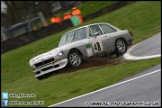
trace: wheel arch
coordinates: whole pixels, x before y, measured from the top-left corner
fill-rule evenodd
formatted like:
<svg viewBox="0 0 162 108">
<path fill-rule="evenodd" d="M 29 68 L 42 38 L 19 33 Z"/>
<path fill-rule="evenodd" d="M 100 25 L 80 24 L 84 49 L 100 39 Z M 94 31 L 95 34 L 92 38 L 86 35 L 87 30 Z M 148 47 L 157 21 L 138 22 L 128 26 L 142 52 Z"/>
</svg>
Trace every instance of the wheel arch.
<svg viewBox="0 0 162 108">
<path fill-rule="evenodd" d="M 120 37 L 116 39 L 114 45 L 114 47 L 118 39 L 120 39 L 124 40 L 124 41 L 128 46 L 128 44 L 125 38 L 121 37 Z"/>
<path fill-rule="evenodd" d="M 74 51 L 78 51 L 81 55 L 83 58 L 83 55 L 81 51 L 77 48 L 73 48 L 69 50 L 68 55 L 72 52 Z"/>
<path fill-rule="evenodd" d="M 72 52 L 77 52 L 79 55 L 81 60 L 81 64 L 84 60 L 84 58 L 82 52 L 77 48 L 73 48 L 69 50 L 68 55 L 68 65 L 71 65 L 72 67 L 72 65 L 69 60 L 69 57 Z"/>
</svg>

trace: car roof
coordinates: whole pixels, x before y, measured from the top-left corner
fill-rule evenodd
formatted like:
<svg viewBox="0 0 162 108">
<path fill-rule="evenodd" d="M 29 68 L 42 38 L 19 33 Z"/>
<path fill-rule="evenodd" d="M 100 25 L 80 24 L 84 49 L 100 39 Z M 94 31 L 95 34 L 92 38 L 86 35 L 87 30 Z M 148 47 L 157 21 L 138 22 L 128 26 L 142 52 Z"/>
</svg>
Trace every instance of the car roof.
<svg viewBox="0 0 162 108">
<path fill-rule="evenodd" d="M 76 28 L 64 33 L 62 36 L 63 36 L 63 35 L 76 30 L 79 29 L 93 25 L 100 24 L 108 24 L 108 25 L 110 24 L 105 22 L 101 22 L 99 23 L 95 23 L 82 26 L 78 28 Z"/>
</svg>

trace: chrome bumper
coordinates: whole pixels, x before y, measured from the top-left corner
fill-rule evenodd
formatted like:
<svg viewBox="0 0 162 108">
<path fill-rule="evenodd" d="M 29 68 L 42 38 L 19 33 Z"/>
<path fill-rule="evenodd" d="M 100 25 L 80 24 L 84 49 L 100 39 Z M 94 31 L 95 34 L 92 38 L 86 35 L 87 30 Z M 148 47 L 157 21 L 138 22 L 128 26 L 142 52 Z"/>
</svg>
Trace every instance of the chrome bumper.
<svg viewBox="0 0 162 108">
<path fill-rule="evenodd" d="M 33 71 L 35 73 L 35 77 L 38 77 L 51 72 L 54 71 L 64 68 L 67 64 L 68 62 L 67 58 L 60 60 L 54 63 L 51 63 L 45 66 L 43 66 L 40 68 Z"/>
</svg>

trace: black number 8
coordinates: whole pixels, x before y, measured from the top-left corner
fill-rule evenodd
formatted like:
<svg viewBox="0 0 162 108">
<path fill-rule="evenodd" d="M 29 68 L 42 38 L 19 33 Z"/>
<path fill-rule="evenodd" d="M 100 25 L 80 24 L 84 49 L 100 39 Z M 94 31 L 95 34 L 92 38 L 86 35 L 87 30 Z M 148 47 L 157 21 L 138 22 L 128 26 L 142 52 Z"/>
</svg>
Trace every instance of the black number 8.
<svg viewBox="0 0 162 108">
<path fill-rule="evenodd" d="M 93 45 L 95 46 L 95 50 L 101 51 L 100 43 L 98 42 L 97 42 Z"/>
<path fill-rule="evenodd" d="M 100 43 L 98 42 L 96 43 L 98 47 L 98 51 L 101 51 Z"/>
</svg>

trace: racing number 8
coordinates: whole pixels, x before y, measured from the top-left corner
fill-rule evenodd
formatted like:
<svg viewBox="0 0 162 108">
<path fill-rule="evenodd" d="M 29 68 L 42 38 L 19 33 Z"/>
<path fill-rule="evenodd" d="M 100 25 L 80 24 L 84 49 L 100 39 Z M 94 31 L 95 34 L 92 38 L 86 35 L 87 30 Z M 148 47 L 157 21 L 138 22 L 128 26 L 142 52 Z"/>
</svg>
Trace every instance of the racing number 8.
<svg viewBox="0 0 162 108">
<path fill-rule="evenodd" d="M 95 50 L 100 51 L 101 51 L 101 47 L 99 42 L 95 42 L 97 43 L 94 43 Z"/>
</svg>

